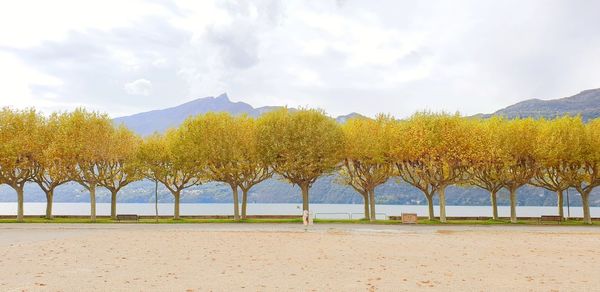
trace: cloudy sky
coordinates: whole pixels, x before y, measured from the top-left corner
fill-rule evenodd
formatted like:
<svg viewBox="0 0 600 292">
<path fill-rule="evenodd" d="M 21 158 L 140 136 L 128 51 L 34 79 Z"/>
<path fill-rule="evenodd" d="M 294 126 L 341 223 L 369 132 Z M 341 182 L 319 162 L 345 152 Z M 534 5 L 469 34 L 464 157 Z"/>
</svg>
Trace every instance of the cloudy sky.
<svg viewBox="0 0 600 292">
<path fill-rule="evenodd" d="M 303 1 L 70 1 L 21 1 L 3 1 L 0 6 L 0 105 L 20 108 L 33 106 L 45 112 L 72 109 L 79 106 L 106 112 L 115 117 L 179 104 L 193 99 L 227 92 L 232 100 L 247 102 L 254 106 L 277 105 L 319 107 L 334 116 L 355 111 L 370 115 L 382 112 L 404 117 L 418 110 L 442 110 L 467 114 L 490 112 L 526 98 L 555 98 L 572 95 L 582 90 L 600 87 L 600 1 L 571 0 L 465 1 L 329 1 L 325 0 Z"/>
</svg>

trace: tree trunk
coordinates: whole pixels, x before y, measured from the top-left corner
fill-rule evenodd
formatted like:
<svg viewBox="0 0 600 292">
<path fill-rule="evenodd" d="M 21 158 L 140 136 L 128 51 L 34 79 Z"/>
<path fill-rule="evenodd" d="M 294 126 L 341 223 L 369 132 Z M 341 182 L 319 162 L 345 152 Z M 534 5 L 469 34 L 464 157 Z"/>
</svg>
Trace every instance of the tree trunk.
<svg viewBox="0 0 600 292">
<path fill-rule="evenodd" d="M 438 189 L 440 213 L 440 222 L 442 223 L 446 223 L 446 213 L 445 206 L 446 208 L 445 195 L 445 186 L 443 186 Z"/>
<path fill-rule="evenodd" d="M 242 189 L 242 200 L 241 215 L 242 219 L 246 219 L 247 213 L 247 200 L 248 190 L 246 189 Z"/>
<path fill-rule="evenodd" d="M 366 194 L 360 194 L 363 196 L 364 202 L 364 219 L 366 220 L 370 220 L 370 215 L 369 202 L 369 198 L 368 194 L 364 193 Z"/>
<path fill-rule="evenodd" d="M 376 220 L 375 200 L 375 193 L 374 189 L 372 189 L 368 191 L 370 207 L 370 221 L 373 222 Z"/>
<path fill-rule="evenodd" d="M 300 187 L 302 192 L 303 204 L 303 210 L 309 211 L 309 188 L 308 184 L 301 184 Z"/>
<path fill-rule="evenodd" d="M 89 188 L 90 198 L 90 205 L 91 209 L 90 216 L 91 221 L 94 222 L 96 221 L 96 193 L 95 195 L 96 189 L 96 185 L 94 184 L 90 184 Z"/>
<path fill-rule="evenodd" d="M 233 197 L 234 211 L 234 218 L 235 222 L 240 220 L 239 209 L 238 187 L 231 185 Z"/>
<path fill-rule="evenodd" d="M 494 220 L 498 220 L 498 214 L 497 199 L 497 195 L 495 191 L 491 191 L 490 194 L 491 203 L 492 207 L 493 218 Z"/>
<path fill-rule="evenodd" d="M 428 214 L 429 220 L 434 220 L 435 218 L 434 212 L 433 199 L 433 195 L 429 195 L 427 194 L 425 195 L 428 201 Z"/>
<path fill-rule="evenodd" d="M 516 210 L 516 188 L 510 188 L 510 203 L 511 219 L 511 223 L 517 223 Z"/>
<path fill-rule="evenodd" d="M 557 197 L 558 203 L 557 202 L 558 208 L 558 213 L 562 222 L 563 218 L 564 220 L 564 216 L 563 199 L 563 190 L 559 190 L 555 193 L 557 193 Z"/>
<path fill-rule="evenodd" d="M 174 197 L 174 218 L 175 220 L 179 220 L 180 218 L 180 191 L 174 191 L 176 192 L 172 192 L 172 193 Z"/>
<path fill-rule="evenodd" d="M 115 190 L 111 190 L 111 218 L 114 220 L 116 220 L 116 209 L 117 191 Z"/>
<path fill-rule="evenodd" d="M 590 191 L 582 191 L 584 192 L 580 192 L 582 199 L 583 216 L 583 220 L 585 224 L 592 224 L 590 213 L 589 199 L 589 195 Z"/>
<path fill-rule="evenodd" d="M 53 218 L 52 214 L 53 198 L 53 189 L 50 189 L 50 190 L 46 192 L 47 203 L 46 208 L 46 219 L 51 219 Z"/>
<path fill-rule="evenodd" d="M 158 223 L 158 180 L 155 180 L 155 222 Z"/>
<path fill-rule="evenodd" d="M 17 222 L 23 222 L 24 220 L 24 189 L 23 191 L 24 186 L 17 186 L 13 188 L 16 190 L 17 194 L 18 203 Z"/>
</svg>

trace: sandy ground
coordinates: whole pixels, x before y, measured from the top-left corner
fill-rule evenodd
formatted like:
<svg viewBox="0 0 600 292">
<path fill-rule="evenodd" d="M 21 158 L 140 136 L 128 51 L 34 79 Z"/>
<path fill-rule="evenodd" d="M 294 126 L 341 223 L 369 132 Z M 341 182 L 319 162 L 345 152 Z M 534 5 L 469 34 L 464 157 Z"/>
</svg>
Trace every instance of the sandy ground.
<svg viewBox="0 0 600 292">
<path fill-rule="evenodd" d="M 120 225 L 34 224 L 1 224 L 0 232 L 0 291 L 294 291 L 435 291 L 573 291 L 600 290 L 600 228 L 589 227 L 515 226 L 403 226 L 339 225 L 315 225 L 307 231 L 300 225 L 275 224 Z"/>
</svg>

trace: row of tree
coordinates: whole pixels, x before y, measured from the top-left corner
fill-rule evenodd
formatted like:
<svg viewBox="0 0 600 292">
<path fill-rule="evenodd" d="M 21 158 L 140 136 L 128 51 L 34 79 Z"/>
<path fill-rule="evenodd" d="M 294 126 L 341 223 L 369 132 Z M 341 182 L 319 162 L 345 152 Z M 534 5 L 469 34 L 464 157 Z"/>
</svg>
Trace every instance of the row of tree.
<svg viewBox="0 0 600 292">
<path fill-rule="evenodd" d="M 396 120 L 381 115 L 376 119 L 354 119 L 341 126 L 346 137 L 341 172 L 347 183 L 353 186 L 370 204 L 370 219 L 374 218 L 374 190 L 377 185 L 382 184 L 392 177 L 397 177 L 422 191 L 428 202 L 429 218 L 434 218 L 433 197 L 438 195 L 440 221 L 445 222 L 445 190 L 449 185 L 475 186 L 489 191 L 493 218 L 498 220 L 497 193 L 505 188 L 510 194 L 511 223 L 517 221 L 516 212 L 517 190 L 528 183 L 557 193 L 558 214 L 563 218 L 563 192 L 569 188 L 575 188 L 581 196 L 585 223 L 591 224 L 589 197 L 593 189 L 600 184 L 600 119 L 595 119 L 584 125 L 580 117 L 563 117 L 551 120 L 517 119 L 508 120 L 497 116 L 489 119 L 465 118 L 456 115 L 419 113 L 406 120 Z"/>
<path fill-rule="evenodd" d="M 318 110 L 278 110 L 263 115 L 257 119 L 246 116 L 232 116 L 226 113 L 210 113 L 189 118 L 182 125 L 163 134 L 158 133 L 142 139 L 123 126 L 115 126 L 108 116 L 79 109 L 72 112 L 58 113 L 45 117 L 33 110 L 15 110 L 4 108 L 0 113 L 0 183 L 9 185 L 16 191 L 18 200 L 18 220 L 23 220 L 23 190 L 26 182 L 36 182 L 47 196 L 46 216 L 51 219 L 53 194 L 58 186 L 71 181 L 77 182 L 89 191 L 91 206 L 91 219 L 95 221 L 95 192 L 99 186 L 111 191 L 111 216 L 115 219 L 117 194 L 124 187 L 137 180 L 148 179 L 162 183 L 174 197 L 174 217 L 179 219 L 179 200 L 184 189 L 210 181 L 224 182 L 232 188 L 234 219 L 245 218 L 248 192 L 255 185 L 275 175 L 299 187 L 301 191 L 304 211 L 309 209 L 309 190 L 316 180 L 324 174 L 338 172 L 342 181 L 356 190 L 364 199 L 365 218 L 375 220 L 375 188 L 391 179 L 402 180 L 422 191 L 428 202 L 430 219 L 434 218 L 434 196 L 438 195 L 440 221 L 445 222 L 445 189 L 453 185 L 472 185 L 490 191 L 493 218 L 498 219 L 496 199 L 498 191 L 505 188 L 510 193 L 511 221 L 516 223 L 516 192 L 522 185 L 531 184 L 557 192 L 559 216 L 563 216 L 562 193 L 568 188 L 575 187 L 582 196 L 584 221 L 590 224 L 589 195 L 600 182 L 600 119 L 584 124 L 579 117 L 564 117 L 552 120 L 516 119 L 509 120 L 498 117 L 489 119 L 463 118 L 458 115 L 419 113 L 404 121 L 381 115 L 375 119 L 354 118 L 341 125 Z M 239 212 L 239 190 L 243 195 Z"/>
</svg>

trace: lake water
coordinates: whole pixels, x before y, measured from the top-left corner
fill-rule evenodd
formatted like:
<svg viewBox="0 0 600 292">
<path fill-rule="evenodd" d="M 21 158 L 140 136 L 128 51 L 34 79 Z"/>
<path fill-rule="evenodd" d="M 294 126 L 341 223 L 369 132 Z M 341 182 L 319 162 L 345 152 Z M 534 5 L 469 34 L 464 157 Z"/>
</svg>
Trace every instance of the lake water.
<svg viewBox="0 0 600 292">
<path fill-rule="evenodd" d="M 311 212 L 318 218 L 344 219 L 352 218 L 357 219 L 362 217 L 363 205 L 359 204 L 310 204 Z M 301 204 L 256 204 L 248 204 L 247 215 L 301 215 Z M 233 209 L 232 204 L 218 204 L 181 204 L 180 209 L 181 215 L 233 215 Z M 420 216 L 427 216 L 427 206 L 421 205 L 377 205 L 376 210 L 378 214 L 378 218 L 382 219 L 386 216 L 395 216 L 405 212 L 416 213 Z M 491 216 L 491 206 L 447 206 L 446 210 L 447 216 Z M 90 203 L 54 203 L 53 210 L 53 215 L 90 215 Z M 155 215 L 155 209 L 154 204 L 148 203 L 118 203 L 117 208 L 117 213 L 123 213 L 145 215 Z M 519 206 L 517 210 L 517 216 L 530 217 L 538 217 L 542 215 L 557 215 L 557 207 Z M 24 203 L 24 215 L 45 215 L 45 203 Z M 17 202 L 0 203 L 0 215 L 17 215 Z M 173 204 L 162 203 L 158 205 L 160 215 L 173 215 Z M 97 215 L 110 215 L 110 203 L 97 203 Z M 498 206 L 500 217 L 510 217 L 510 206 Z M 582 207 L 570 207 L 571 217 L 582 217 Z M 591 207 L 591 217 L 600 217 L 600 207 Z M 435 212 L 438 216 L 439 209 L 436 205 Z M 568 210 L 565 206 L 565 216 Z"/>
</svg>

